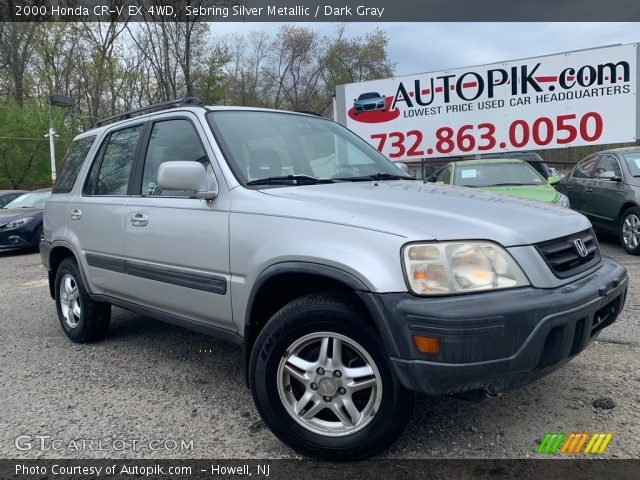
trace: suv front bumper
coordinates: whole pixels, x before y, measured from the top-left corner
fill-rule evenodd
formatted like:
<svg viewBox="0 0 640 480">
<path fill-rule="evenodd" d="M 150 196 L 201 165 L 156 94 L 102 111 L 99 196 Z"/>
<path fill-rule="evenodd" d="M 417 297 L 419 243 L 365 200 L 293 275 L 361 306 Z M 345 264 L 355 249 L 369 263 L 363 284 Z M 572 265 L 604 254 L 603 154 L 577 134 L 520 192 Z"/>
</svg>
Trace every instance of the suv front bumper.
<svg viewBox="0 0 640 480">
<path fill-rule="evenodd" d="M 405 387 L 426 394 L 450 394 L 474 390 L 483 390 L 494 393 L 522 386 L 552 372 L 580 352 L 606 327 L 613 323 L 623 308 L 628 284 L 626 269 L 620 264 L 606 257 L 596 271 L 581 279 L 556 289 L 527 288 L 436 298 L 417 297 L 408 293 L 380 294 L 360 293 L 382 334 L 388 338 L 385 343 L 396 372 Z M 422 354 L 413 345 L 412 334 L 437 337 L 441 346 L 437 355 Z"/>
</svg>

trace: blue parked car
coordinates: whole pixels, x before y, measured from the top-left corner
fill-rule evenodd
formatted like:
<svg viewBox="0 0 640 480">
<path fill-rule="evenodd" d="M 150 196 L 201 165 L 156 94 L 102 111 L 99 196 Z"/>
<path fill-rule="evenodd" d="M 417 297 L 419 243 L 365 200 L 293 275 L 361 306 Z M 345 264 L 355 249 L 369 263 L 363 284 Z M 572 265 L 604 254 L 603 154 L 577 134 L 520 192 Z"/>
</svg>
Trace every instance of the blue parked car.
<svg viewBox="0 0 640 480">
<path fill-rule="evenodd" d="M 358 98 L 354 100 L 354 111 L 356 115 L 363 112 L 379 110 L 384 112 L 386 110 L 385 103 L 385 97 L 376 92 L 362 93 Z"/>
<path fill-rule="evenodd" d="M 51 193 L 51 189 L 42 189 L 23 194 L 8 204 L 0 210 L 0 251 L 19 248 L 30 249 L 39 249 L 39 244 L 42 236 L 43 216 L 44 203 Z"/>
<path fill-rule="evenodd" d="M 0 208 L 3 208 L 9 203 L 18 197 L 22 195 L 28 191 L 22 190 L 0 190 Z"/>
</svg>

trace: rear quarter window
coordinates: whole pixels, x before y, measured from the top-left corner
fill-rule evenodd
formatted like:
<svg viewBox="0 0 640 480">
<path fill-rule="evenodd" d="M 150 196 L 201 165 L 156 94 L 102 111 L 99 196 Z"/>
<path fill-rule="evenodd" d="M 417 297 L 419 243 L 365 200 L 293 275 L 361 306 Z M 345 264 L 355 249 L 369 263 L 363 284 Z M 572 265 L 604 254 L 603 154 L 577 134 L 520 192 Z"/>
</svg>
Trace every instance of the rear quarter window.
<svg viewBox="0 0 640 480">
<path fill-rule="evenodd" d="M 72 189 L 79 172 L 86 157 L 92 145 L 95 140 L 96 136 L 90 136 L 78 139 L 72 142 L 63 161 L 62 169 L 57 179 L 54 187 L 51 193 L 58 194 L 69 193 Z"/>
</svg>

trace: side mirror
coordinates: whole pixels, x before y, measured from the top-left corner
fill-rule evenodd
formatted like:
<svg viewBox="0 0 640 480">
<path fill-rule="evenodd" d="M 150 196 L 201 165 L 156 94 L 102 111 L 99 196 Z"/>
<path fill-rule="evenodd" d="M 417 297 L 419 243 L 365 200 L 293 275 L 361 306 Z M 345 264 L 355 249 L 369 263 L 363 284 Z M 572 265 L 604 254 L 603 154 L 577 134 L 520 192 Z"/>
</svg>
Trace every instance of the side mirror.
<svg viewBox="0 0 640 480">
<path fill-rule="evenodd" d="M 554 186 L 558 184 L 560 180 L 560 178 L 556 176 L 550 176 L 547 181 L 548 181 L 549 185 L 550 185 Z"/>
<path fill-rule="evenodd" d="M 214 176 L 208 176 L 204 166 L 198 162 L 190 161 L 170 161 L 162 163 L 158 168 L 157 173 L 157 184 L 163 190 L 169 190 L 193 192 L 198 199 L 211 200 L 218 196 L 218 186 Z"/>
<path fill-rule="evenodd" d="M 617 176 L 614 171 L 606 171 L 599 173 L 596 178 L 603 180 L 616 181 L 620 181 L 621 177 Z"/>
</svg>

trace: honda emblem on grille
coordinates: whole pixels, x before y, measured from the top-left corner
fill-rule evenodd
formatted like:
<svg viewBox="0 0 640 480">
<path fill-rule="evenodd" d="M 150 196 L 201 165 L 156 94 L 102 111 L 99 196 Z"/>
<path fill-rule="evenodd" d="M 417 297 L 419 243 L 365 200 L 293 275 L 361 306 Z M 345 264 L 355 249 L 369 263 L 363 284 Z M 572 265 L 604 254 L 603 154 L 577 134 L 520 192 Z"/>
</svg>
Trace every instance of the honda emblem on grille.
<svg viewBox="0 0 640 480">
<path fill-rule="evenodd" d="M 581 258 L 585 258 L 588 254 L 589 253 L 582 239 L 578 239 L 573 241 L 573 243 L 576 250 L 578 254 Z"/>
</svg>

